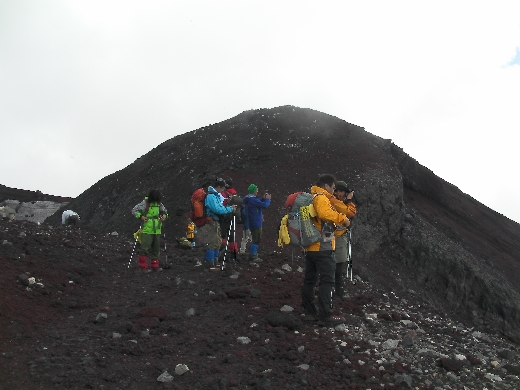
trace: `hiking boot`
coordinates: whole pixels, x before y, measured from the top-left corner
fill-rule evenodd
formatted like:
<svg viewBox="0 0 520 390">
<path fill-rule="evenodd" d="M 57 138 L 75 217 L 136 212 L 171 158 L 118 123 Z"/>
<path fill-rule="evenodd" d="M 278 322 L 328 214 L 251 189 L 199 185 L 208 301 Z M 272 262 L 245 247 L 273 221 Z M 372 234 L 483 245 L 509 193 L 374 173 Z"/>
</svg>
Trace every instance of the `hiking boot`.
<svg viewBox="0 0 520 390">
<path fill-rule="evenodd" d="M 150 273 L 151 271 L 151 269 L 147 268 L 146 269 L 142 268 L 141 267 L 142 273 Z"/>
<path fill-rule="evenodd" d="M 313 322 L 318 321 L 318 319 L 316 315 L 310 314 L 305 313 L 304 316 L 303 321 L 308 322 Z"/>
<path fill-rule="evenodd" d="M 321 326 L 333 326 L 337 325 L 342 324 L 346 321 L 343 317 L 335 315 L 332 315 L 330 316 L 324 320 L 321 320 L 317 323 Z"/>
<path fill-rule="evenodd" d="M 348 300 L 349 297 L 348 294 L 344 293 L 335 293 L 333 298 L 339 300 L 344 301 Z"/>
<path fill-rule="evenodd" d="M 263 260 L 259 257 L 257 256 L 259 255 L 251 255 L 250 254 L 249 259 L 250 262 L 259 263 L 263 262 Z"/>
</svg>

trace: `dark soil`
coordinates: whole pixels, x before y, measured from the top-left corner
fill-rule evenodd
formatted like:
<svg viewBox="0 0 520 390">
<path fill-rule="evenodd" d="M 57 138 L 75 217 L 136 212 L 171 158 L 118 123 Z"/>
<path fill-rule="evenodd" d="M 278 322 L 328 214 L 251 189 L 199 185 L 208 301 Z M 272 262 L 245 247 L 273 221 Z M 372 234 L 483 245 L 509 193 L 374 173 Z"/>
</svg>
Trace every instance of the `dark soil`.
<svg viewBox="0 0 520 390">
<path fill-rule="evenodd" d="M 406 311 L 399 309 L 401 301 L 394 292 L 384 293 L 363 282 L 348 283 L 349 300 L 335 302 L 335 311 L 347 318 L 346 328 L 335 330 L 302 320 L 300 289 L 303 278 L 301 259 L 296 251 L 260 253 L 265 260 L 259 264 L 249 263 L 246 258 L 228 259 L 223 270 L 211 270 L 203 265 L 203 250 L 186 249 L 168 241 L 160 258 L 163 271 L 144 274 L 138 270 L 135 255 L 130 258 L 134 243 L 127 237 L 99 234 L 83 228 L 41 226 L 28 222 L 2 220 L 0 224 L 0 260 L 2 267 L 0 278 L 0 389 L 148 389 L 165 388 L 190 389 L 365 389 L 377 383 L 377 388 L 392 389 L 404 388 L 395 380 L 405 373 L 411 374 L 409 364 L 399 359 L 380 365 L 372 339 L 402 338 L 404 333 L 396 328 L 404 318 L 420 323 L 422 318 L 428 334 L 423 336 L 427 346 L 431 337 L 441 336 L 446 343 L 456 342 L 443 335 L 450 326 L 440 326 L 428 306 L 406 291 Z M 178 364 L 185 364 L 190 370 L 181 376 L 174 373 Z M 170 383 L 157 380 L 166 371 L 174 377 Z M 433 388 L 414 376 L 414 381 L 424 389 Z M 286 304 L 295 310 L 288 313 L 280 311 Z M 246 337 L 250 342 L 242 345 L 240 337 Z M 34 277 L 36 283 L 30 285 L 28 278 Z M 447 373 L 433 361 L 433 367 Z M 373 321 L 378 316 L 382 322 Z"/>
<path fill-rule="evenodd" d="M 161 388 L 157 377 L 166 370 L 173 375 L 176 364 L 186 364 L 191 371 L 175 378 L 171 385 L 180 388 L 327 388 L 348 384 L 352 388 L 365 388 L 364 379 L 347 380 L 340 369 L 334 369 L 335 363 L 344 359 L 343 355 L 354 353 L 352 343 L 336 352 L 332 333 L 313 325 L 302 324 L 299 288 L 302 282 L 302 272 L 277 273 L 273 270 L 289 263 L 294 269 L 302 265 L 298 255 L 292 260 L 278 253 L 267 254 L 264 263 L 256 265 L 241 259 L 235 264 L 230 260 L 223 271 L 214 271 L 196 262 L 203 259 L 203 251 L 179 248 L 167 243 L 161 259 L 163 267 L 168 262 L 172 267 L 163 271 L 144 274 L 137 269 L 135 254 L 128 266 L 133 244 L 128 238 L 99 234 L 79 228 L 39 226 L 28 222 L 2 222 L 0 228 L 2 272 L 0 278 L 0 350 L 3 356 L 0 374 L 1 389 L 92 388 Z M 338 305 L 338 312 L 348 313 L 350 323 L 358 323 L 364 302 L 375 298 L 363 294 L 360 287 L 351 288 L 356 297 L 350 302 Z M 271 326 L 269 316 L 280 311 L 285 304 L 295 309 L 287 326 Z M 315 365 L 312 373 L 307 374 L 297 367 L 303 363 Z M 20 275 L 33 276 L 38 284 L 26 285 Z M 252 343 L 242 345 L 236 340 L 240 337 L 248 337 Z M 237 280 L 230 278 L 234 270 L 239 272 Z M 304 352 L 298 352 L 298 346 L 305 346 Z M 186 315 L 191 308 L 195 315 Z"/>
</svg>

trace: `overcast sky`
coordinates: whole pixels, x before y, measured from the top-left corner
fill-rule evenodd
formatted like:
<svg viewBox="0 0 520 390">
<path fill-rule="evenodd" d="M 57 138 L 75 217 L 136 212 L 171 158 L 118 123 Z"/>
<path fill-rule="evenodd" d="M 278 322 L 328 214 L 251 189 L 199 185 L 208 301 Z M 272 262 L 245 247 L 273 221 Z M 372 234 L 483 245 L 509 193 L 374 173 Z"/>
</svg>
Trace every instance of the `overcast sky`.
<svg viewBox="0 0 520 390">
<path fill-rule="evenodd" d="M 0 184 L 57 195 L 75 197 L 104 177 L 123 168 L 159 144 L 179 134 L 228 119 L 246 110 L 291 105 L 319 110 L 365 128 L 370 133 L 390 139 L 420 163 L 486 205 L 520 223 L 519 134 L 520 90 L 520 1 L 311 1 L 188 1 L 0 0 L 0 127 L 1 131 Z"/>
</svg>

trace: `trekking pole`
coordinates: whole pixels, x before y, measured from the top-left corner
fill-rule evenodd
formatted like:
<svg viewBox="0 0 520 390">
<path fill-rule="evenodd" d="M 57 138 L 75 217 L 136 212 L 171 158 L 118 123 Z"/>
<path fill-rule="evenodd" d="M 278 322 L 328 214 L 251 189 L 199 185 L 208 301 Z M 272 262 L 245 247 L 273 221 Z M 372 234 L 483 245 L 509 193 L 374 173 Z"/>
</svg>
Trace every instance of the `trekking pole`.
<svg viewBox="0 0 520 390">
<path fill-rule="evenodd" d="M 347 257 L 347 274 L 346 272 L 347 280 L 349 277 L 349 273 L 350 275 L 350 280 L 353 284 L 357 284 L 356 283 L 353 279 L 352 255 L 352 229 L 351 227 L 348 231 L 348 236 Z"/>
<path fill-rule="evenodd" d="M 229 242 L 230 234 L 231 236 L 232 220 L 231 222 L 228 231 L 225 248 L 224 250 L 224 254 L 222 263 L 221 270 L 224 270 L 225 266 L 225 264 L 226 256 Z"/>
<path fill-rule="evenodd" d="M 128 264 L 127 268 L 129 268 L 131 263 L 132 258 L 135 250 L 139 235 L 137 233 L 135 240 L 132 251 Z M 140 225 L 139 230 L 141 230 L 141 226 Z"/>
</svg>

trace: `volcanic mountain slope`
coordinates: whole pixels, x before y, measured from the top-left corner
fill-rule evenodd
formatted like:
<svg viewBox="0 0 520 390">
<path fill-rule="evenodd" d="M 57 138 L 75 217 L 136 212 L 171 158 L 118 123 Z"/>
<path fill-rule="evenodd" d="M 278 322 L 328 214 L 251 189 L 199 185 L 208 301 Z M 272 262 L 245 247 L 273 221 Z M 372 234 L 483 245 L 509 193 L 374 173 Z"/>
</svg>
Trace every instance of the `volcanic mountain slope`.
<svg viewBox="0 0 520 390">
<path fill-rule="evenodd" d="M 183 235 L 190 204 L 190 196 L 194 189 L 212 182 L 217 177 L 232 178 L 239 193 L 245 194 L 247 186 L 252 182 L 273 195 L 272 207 L 265 214 L 263 250 L 275 250 L 279 221 L 284 212 L 284 202 L 287 195 L 298 190 L 307 190 L 320 173 L 332 173 L 349 184 L 355 190 L 358 213 L 353 222 L 353 256 L 356 270 L 363 279 L 387 289 L 413 290 L 447 313 L 495 329 L 516 340 L 520 340 L 520 225 L 493 211 L 433 174 L 391 142 L 368 133 L 364 129 L 329 115 L 308 109 L 286 106 L 270 109 L 251 110 L 225 121 L 175 137 L 163 143 L 125 168 L 99 181 L 67 206 L 80 214 L 87 226 L 105 233 L 115 231 L 128 234 L 139 227 L 129 211 L 151 188 L 158 188 L 165 194 L 164 203 L 172 217 L 166 230 L 170 237 Z M 282 254 L 292 255 L 293 248 L 284 248 Z M 49 222 L 58 224 L 57 215 L 50 218 Z"/>
<path fill-rule="evenodd" d="M 133 244 L 129 237 L 100 233 L 89 229 L 35 224 L 27 221 L 0 220 L 0 390 L 92 389 L 274 389 L 324 390 L 329 389 L 519 389 L 520 359 L 515 344 L 496 333 L 455 321 L 443 315 L 412 291 L 383 290 L 358 277 L 356 284 L 348 282 L 349 299 L 334 301 L 334 312 L 346 316 L 347 322 L 334 328 L 321 327 L 304 319 L 300 293 L 303 278 L 302 257 L 290 257 L 278 252 L 263 252 L 264 262 L 257 264 L 227 256 L 224 271 L 213 271 L 203 266 L 204 248 L 180 248 L 167 241 L 160 258 L 164 271 L 144 274 L 138 270 L 136 256 L 131 257 Z"/>
</svg>

